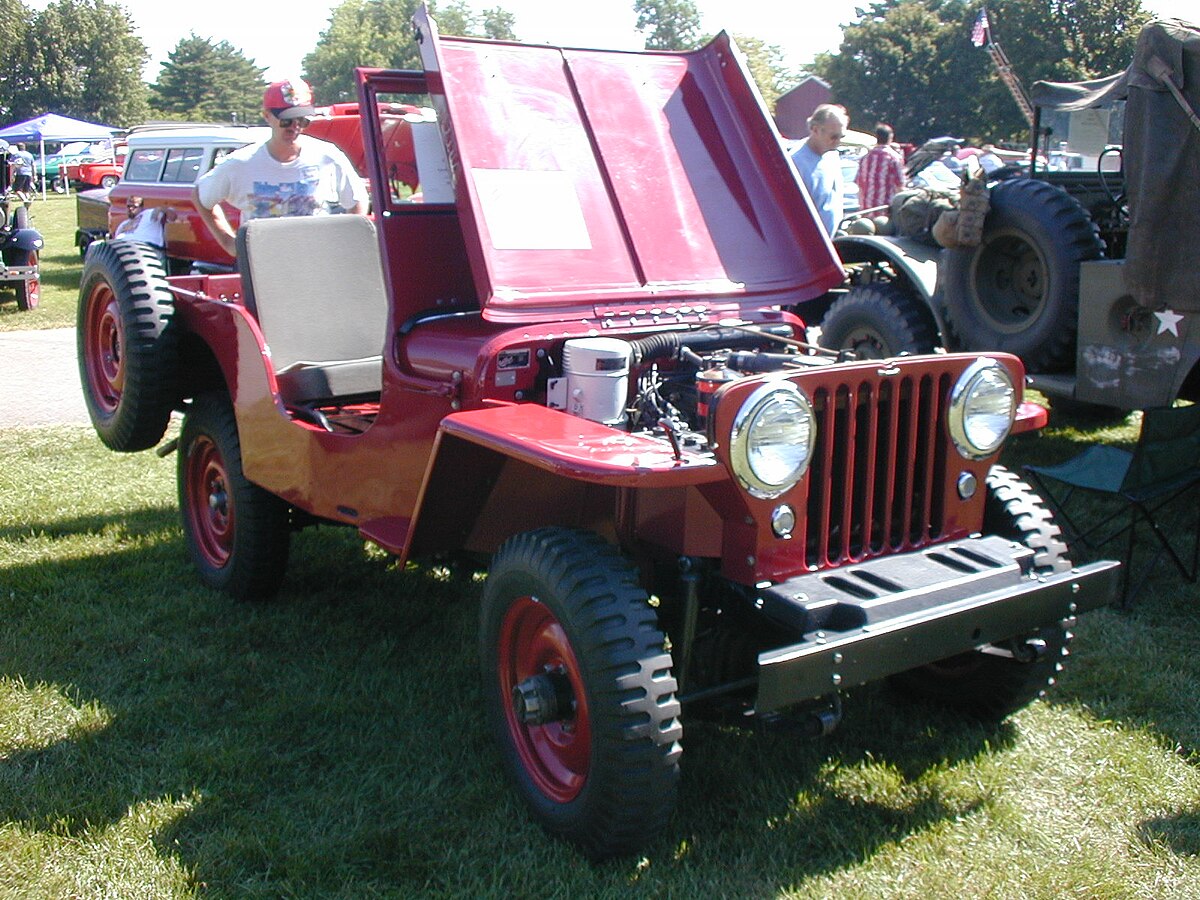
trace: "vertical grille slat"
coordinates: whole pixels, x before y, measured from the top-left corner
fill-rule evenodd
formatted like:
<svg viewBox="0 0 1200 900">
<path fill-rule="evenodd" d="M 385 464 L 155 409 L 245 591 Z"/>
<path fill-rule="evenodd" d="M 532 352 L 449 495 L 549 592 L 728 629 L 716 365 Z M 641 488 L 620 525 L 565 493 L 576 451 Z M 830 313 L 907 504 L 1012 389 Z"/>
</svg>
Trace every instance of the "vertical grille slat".
<svg viewBox="0 0 1200 900">
<path fill-rule="evenodd" d="M 877 376 L 852 382 L 824 385 L 812 392 L 819 437 L 807 491 L 805 531 L 805 566 L 821 569 L 927 545 L 941 534 L 944 524 L 942 490 L 947 462 L 941 431 L 948 375 Z"/>
</svg>

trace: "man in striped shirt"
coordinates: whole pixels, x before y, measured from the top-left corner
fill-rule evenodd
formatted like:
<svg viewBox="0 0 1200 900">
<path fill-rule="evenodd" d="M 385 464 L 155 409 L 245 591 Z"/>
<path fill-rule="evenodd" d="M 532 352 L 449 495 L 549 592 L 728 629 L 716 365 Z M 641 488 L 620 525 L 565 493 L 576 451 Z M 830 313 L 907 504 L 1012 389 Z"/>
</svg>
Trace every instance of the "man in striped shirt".
<svg viewBox="0 0 1200 900">
<path fill-rule="evenodd" d="M 878 124 L 875 130 L 877 144 L 861 159 L 855 181 L 859 188 L 859 205 L 862 210 L 886 206 L 894 195 L 904 187 L 905 179 L 901 151 L 892 143 L 893 129 L 885 124 Z"/>
</svg>

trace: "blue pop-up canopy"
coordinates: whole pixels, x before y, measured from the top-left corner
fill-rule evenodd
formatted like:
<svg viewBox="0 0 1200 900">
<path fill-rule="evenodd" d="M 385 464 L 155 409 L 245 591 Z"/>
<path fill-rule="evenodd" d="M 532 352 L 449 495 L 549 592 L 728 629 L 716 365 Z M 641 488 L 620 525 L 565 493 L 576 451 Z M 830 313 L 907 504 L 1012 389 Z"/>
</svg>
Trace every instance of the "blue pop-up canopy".
<svg viewBox="0 0 1200 900">
<path fill-rule="evenodd" d="M 37 117 L 0 129 L 0 138 L 9 142 L 26 141 L 39 143 L 42 163 L 43 187 L 44 194 L 45 157 L 45 145 L 46 141 L 59 142 L 82 140 L 92 141 L 111 140 L 114 130 L 106 126 L 51 113 L 47 113 Z"/>
</svg>

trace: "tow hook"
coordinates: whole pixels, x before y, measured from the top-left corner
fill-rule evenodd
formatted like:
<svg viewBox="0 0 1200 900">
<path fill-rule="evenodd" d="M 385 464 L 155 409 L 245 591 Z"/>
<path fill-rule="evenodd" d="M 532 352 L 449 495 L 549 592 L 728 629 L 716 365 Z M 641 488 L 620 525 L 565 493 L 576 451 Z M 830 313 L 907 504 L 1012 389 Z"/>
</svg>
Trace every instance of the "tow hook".
<svg viewBox="0 0 1200 900">
<path fill-rule="evenodd" d="M 1043 658 L 1049 651 L 1045 640 L 1038 638 L 1022 641 L 1012 641 L 999 645 L 991 645 L 981 648 L 982 653 L 989 655 L 1009 658 L 1021 663 L 1033 663 Z"/>
<path fill-rule="evenodd" d="M 531 676 L 514 686 L 512 693 L 513 710 L 518 721 L 527 725 L 542 725 L 568 718 L 574 713 L 574 704 L 569 679 L 561 670 L 551 670 L 540 674 Z"/>
<path fill-rule="evenodd" d="M 771 713 L 759 718 L 760 723 L 769 730 L 788 734 L 799 734 L 805 737 L 818 738 L 831 735 L 839 725 L 842 719 L 841 697 L 835 694 L 828 705 L 810 709 Z"/>
</svg>

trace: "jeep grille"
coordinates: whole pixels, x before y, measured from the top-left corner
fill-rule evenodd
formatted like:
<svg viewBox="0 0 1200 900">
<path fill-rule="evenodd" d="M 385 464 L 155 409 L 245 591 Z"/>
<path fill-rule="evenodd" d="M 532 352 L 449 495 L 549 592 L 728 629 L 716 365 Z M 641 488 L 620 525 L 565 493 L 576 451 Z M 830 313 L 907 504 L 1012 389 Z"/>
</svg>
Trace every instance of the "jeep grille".
<svg viewBox="0 0 1200 900">
<path fill-rule="evenodd" d="M 947 449 L 941 434 L 951 376 L 924 374 L 882 376 L 875 373 L 856 381 L 810 388 L 818 425 L 818 443 L 807 484 L 804 548 L 806 566 L 820 569 L 918 547 L 936 541 L 943 530 L 945 513 L 943 487 L 946 483 Z"/>
</svg>

